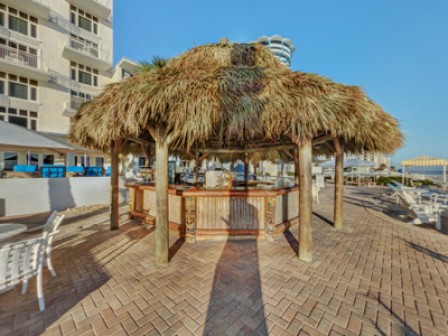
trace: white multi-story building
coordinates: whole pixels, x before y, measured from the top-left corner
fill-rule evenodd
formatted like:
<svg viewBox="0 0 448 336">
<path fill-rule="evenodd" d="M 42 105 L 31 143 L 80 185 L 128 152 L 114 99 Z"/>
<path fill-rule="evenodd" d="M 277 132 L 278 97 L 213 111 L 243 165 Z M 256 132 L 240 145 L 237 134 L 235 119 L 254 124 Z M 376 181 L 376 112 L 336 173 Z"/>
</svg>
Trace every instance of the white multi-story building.
<svg viewBox="0 0 448 336">
<path fill-rule="evenodd" d="M 255 42 L 258 42 L 264 45 L 270 49 L 274 56 L 278 57 L 280 63 L 285 65 L 290 66 L 292 56 L 295 50 L 295 47 L 290 39 L 283 37 L 279 35 L 275 35 L 271 37 L 263 36 L 257 39 Z"/>
<path fill-rule="evenodd" d="M 135 66 L 134 62 L 124 59 L 119 63 L 119 67 L 113 68 L 113 51 L 112 0 L 0 0 L 0 120 L 20 125 L 29 129 L 63 138 L 69 132 L 70 118 L 74 116 L 81 104 L 99 94 L 104 86 L 120 79 Z M 80 156 L 85 165 L 101 165 L 102 159 L 86 159 L 95 154 L 83 153 L 79 150 L 73 154 L 65 156 L 41 153 L 31 153 L 31 164 L 64 162 L 71 165 L 80 163 Z M 0 167 L 10 168 L 15 164 L 25 164 L 30 161 L 25 152 L 0 152 Z"/>
</svg>

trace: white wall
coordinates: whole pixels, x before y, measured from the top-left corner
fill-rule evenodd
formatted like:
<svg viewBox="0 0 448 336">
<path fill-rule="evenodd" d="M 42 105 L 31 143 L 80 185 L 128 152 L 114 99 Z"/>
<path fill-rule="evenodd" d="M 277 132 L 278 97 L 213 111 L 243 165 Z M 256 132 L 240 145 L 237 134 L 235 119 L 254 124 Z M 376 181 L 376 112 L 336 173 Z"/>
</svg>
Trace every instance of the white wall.
<svg viewBox="0 0 448 336">
<path fill-rule="evenodd" d="M 84 206 L 100 204 L 110 205 L 110 177 L 80 177 L 76 178 L 34 178 L 12 179 L 0 179 L 0 216 L 11 216 L 46 212 L 54 210 L 62 210 L 78 206 Z M 124 179 L 120 179 L 120 202 L 127 201 L 127 190 L 124 186 Z"/>
</svg>

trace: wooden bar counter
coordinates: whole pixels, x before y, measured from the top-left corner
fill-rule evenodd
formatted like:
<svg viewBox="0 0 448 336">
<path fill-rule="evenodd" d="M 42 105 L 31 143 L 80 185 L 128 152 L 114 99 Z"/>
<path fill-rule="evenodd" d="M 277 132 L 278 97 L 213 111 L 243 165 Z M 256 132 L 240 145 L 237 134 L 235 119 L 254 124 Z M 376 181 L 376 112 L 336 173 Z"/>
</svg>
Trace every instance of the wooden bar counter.
<svg viewBox="0 0 448 336">
<path fill-rule="evenodd" d="M 192 243 L 199 239 L 231 239 L 264 238 L 273 241 L 275 234 L 298 222 L 298 187 L 245 188 L 219 189 L 211 189 L 174 185 L 170 185 L 169 190 L 169 217 L 170 229 L 175 229 L 184 234 L 188 243 Z M 129 213 L 132 218 L 137 218 L 146 223 L 155 224 L 156 191 L 154 185 L 128 184 L 129 192 Z"/>
</svg>

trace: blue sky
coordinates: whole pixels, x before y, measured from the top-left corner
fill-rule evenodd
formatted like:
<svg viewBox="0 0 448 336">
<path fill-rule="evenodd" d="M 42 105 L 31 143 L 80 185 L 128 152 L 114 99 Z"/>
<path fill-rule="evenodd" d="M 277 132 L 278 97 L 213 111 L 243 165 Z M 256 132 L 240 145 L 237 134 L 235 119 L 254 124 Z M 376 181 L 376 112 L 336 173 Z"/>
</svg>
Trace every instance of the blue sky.
<svg viewBox="0 0 448 336">
<path fill-rule="evenodd" d="M 261 36 L 278 34 L 291 39 L 297 48 L 291 64 L 292 69 L 321 74 L 339 82 L 362 86 L 369 96 L 400 121 L 402 129 L 406 137 L 406 143 L 391 159 L 397 166 L 402 159 L 424 154 L 448 158 L 448 42 L 448 0 L 442 0 L 316 0 L 286 0 L 282 1 L 226 0 L 175 0 L 154 1 L 146 0 L 114 0 L 114 62 L 124 56 L 139 61 L 149 61 L 154 56 L 173 57 L 197 45 L 219 41 L 223 36 L 237 42 L 249 42 Z"/>
</svg>

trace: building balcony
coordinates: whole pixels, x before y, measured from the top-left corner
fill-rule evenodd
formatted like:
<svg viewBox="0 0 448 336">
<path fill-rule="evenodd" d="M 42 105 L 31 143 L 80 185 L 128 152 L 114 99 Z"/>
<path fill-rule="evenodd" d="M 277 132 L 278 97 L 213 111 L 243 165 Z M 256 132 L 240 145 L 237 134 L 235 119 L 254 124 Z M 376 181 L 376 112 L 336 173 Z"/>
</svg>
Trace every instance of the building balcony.
<svg viewBox="0 0 448 336">
<path fill-rule="evenodd" d="M 49 82 L 54 84 L 60 87 L 65 91 L 67 91 L 67 92 L 71 90 L 76 91 L 80 91 L 80 84 L 67 76 L 66 76 L 55 71 L 50 69 L 49 71 L 50 79 L 49 77 Z"/>
<path fill-rule="evenodd" d="M 109 53 L 105 50 L 87 43 L 81 39 L 71 36 L 67 36 L 64 45 L 63 56 L 75 62 L 98 69 L 98 70 L 103 72 L 111 68 L 112 64 L 109 57 Z"/>
<path fill-rule="evenodd" d="M 42 60 L 40 56 L 27 53 L 15 48 L 12 48 L 4 45 L 0 45 L 0 70 L 8 73 L 12 73 L 19 76 L 22 76 L 42 81 L 48 81 L 49 75 L 46 70 L 42 63 Z"/>
<path fill-rule="evenodd" d="M 38 102 L 26 100 L 18 98 L 11 97 L 3 94 L 0 94 L 0 105 L 4 107 L 16 108 L 16 109 L 20 110 L 25 110 L 37 112 L 39 111 L 40 104 Z"/>
<path fill-rule="evenodd" d="M 51 0 L 19 0 L 21 1 L 13 0 L 1 0 L 4 4 L 27 13 L 27 14 L 41 18 L 46 20 L 49 16 L 50 10 L 50 4 Z"/>
<path fill-rule="evenodd" d="M 38 39 L 30 37 L 7 28 L 7 27 L 0 26 L 0 37 L 6 40 L 13 40 L 17 42 L 31 46 L 35 48 L 39 48 L 40 44 L 40 42 Z"/>
<path fill-rule="evenodd" d="M 112 0 L 66 0 L 71 4 L 76 7 L 78 7 L 95 16 L 99 18 L 106 19 L 110 17 L 112 10 Z"/>
<path fill-rule="evenodd" d="M 86 102 L 91 101 L 89 100 L 84 98 L 73 96 L 70 97 L 70 98 L 66 100 L 63 115 L 64 115 L 71 118 L 72 117 L 76 116 L 80 107 Z"/>
<path fill-rule="evenodd" d="M 49 21 L 52 23 L 63 29 L 65 33 L 83 37 L 93 42 L 100 44 L 102 39 L 98 36 L 88 31 L 77 26 L 65 18 L 59 15 L 58 13 L 52 11 L 50 12 Z"/>
</svg>

